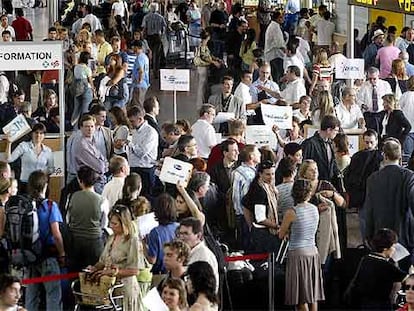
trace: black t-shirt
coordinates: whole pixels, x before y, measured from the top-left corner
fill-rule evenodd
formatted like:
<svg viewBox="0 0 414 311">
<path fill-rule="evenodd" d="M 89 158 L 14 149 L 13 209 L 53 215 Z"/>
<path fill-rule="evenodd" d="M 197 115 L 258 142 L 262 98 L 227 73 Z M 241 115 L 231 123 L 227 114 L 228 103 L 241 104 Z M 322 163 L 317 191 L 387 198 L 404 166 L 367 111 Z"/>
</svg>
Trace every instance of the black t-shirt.
<svg viewBox="0 0 414 311">
<path fill-rule="evenodd" d="M 361 307 L 380 309 L 391 309 L 390 294 L 393 287 L 393 283 L 402 281 L 407 274 L 381 256 L 376 254 L 369 254 L 363 258 L 359 272 L 355 281 L 355 294 L 359 299 Z"/>
</svg>

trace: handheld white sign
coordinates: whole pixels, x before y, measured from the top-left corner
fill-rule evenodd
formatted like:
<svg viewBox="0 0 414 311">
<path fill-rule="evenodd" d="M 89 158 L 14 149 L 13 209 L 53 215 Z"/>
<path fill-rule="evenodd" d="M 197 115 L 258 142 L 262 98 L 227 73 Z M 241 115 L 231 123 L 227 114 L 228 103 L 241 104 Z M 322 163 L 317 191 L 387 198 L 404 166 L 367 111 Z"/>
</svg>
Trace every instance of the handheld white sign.
<svg viewBox="0 0 414 311">
<path fill-rule="evenodd" d="M 166 157 L 163 162 L 163 163 L 159 177 L 161 181 L 174 184 L 177 184 L 178 181 L 187 182 L 190 178 L 193 167 L 192 164 L 175 159 L 170 157 Z"/>
<path fill-rule="evenodd" d="M 292 129 L 292 120 L 293 112 L 292 107 L 288 106 L 278 106 L 267 104 L 261 104 L 261 111 L 263 120 L 266 126 L 270 126 L 277 125 L 279 129 Z"/>
<path fill-rule="evenodd" d="M 3 127 L 3 132 L 7 135 L 9 136 L 9 142 L 13 142 L 17 140 L 23 136 L 31 131 L 31 129 L 25 118 L 22 114 L 19 114 L 18 116 L 13 119 L 10 123 Z"/>
<path fill-rule="evenodd" d="M 364 59 L 350 59 L 348 58 L 337 62 L 335 65 L 336 70 L 335 74 L 337 79 L 362 79 L 365 77 L 364 68 Z"/>
<path fill-rule="evenodd" d="M 265 125 L 251 125 L 246 127 L 246 131 L 245 138 L 246 144 L 253 144 L 257 146 L 257 147 L 268 146 L 273 150 L 276 149 L 277 144 L 277 140 L 275 135 L 269 126 Z"/>
</svg>

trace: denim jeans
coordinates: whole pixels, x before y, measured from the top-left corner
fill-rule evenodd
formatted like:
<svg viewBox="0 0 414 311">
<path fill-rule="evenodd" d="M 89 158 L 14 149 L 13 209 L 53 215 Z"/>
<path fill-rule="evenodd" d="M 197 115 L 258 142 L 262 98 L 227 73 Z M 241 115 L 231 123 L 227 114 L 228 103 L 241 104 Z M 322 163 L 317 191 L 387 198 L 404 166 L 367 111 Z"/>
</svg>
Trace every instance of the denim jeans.
<svg viewBox="0 0 414 311">
<path fill-rule="evenodd" d="M 83 94 L 79 96 L 75 97 L 74 104 L 74 108 L 72 114 L 71 121 L 74 128 L 77 128 L 77 125 L 79 120 L 82 115 L 83 114 L 88 112 L 89 110 L 89 106 L 93 99 L 93 92 L 91 88 L 87 88 Z"/>
<path fill-rule="evenodd" d="M 31 284 L 27 286 L 25 301 L 25 305 L 26 309 L 31 311 L 35 311 L 39 310 L 39 304 L 41 300 L 40 293 L 41 295 L 40 286 L 44 286 L 45 291 L 46 295 L 46 310 L 50 310 L 57 311 L 62 310 L 62 302 L 61 300 L 62 296 L 61 285 L 60 281 L 52 281 L 43 283 Z M 60 268 L 56 259 L 57 258 L 47 258 L 40 263 L 29 268 L 29 278 L 45 276 L 49 275 L 60 274 Z"/>
<path fill-rule="evenodd" d="M 403 145 L 403 157 L 407 160 L 410 158 L 414 150 L 414 133 L 409 133 L 406 137 L 406 138 Z"/>
</svg>

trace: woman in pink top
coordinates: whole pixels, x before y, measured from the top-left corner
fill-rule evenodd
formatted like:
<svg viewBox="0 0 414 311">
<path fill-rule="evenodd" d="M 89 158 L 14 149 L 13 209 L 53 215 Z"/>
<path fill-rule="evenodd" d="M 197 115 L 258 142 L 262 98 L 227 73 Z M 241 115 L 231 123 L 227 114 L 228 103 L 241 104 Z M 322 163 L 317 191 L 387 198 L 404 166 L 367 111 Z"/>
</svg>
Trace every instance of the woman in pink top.
<svg viewBox="0 0 414 311">
<path fill-rule="evenodd" d="M 399 56 L 400 50 L 396 47 L 394 45 L 394 37 L 390 35 L 389 34 L 385 40 L 384 45 L 384 46 L 378 50 L 376 58 L 376 63 L 379 64 L 380 72 L 379 77 L 380 79 L 384 79 L 388 77 L 391 73 L 392 65 L 392 61 L 398 58 Z"/>
</svg>

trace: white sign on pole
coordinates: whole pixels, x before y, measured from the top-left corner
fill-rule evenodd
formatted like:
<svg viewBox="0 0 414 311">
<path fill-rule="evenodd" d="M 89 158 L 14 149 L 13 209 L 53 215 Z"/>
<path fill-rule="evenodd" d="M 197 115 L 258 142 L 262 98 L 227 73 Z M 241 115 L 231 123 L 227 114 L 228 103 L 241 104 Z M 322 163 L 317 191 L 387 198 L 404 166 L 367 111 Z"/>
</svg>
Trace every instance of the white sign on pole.
<svg viewBox="0 0 414 311">
<path fill-rule="evenodd" d="M 246 144 L 253 144 L 259 147 L 266 146 L 270 146 L 271 150 L 276 150 L 277 142 L 276 136 L 268 125 L 251 125 L 246 127 L 246 131 L 245 138 Z"/>
<path fill-rule="evenodd" d="M 357 152 L 359 151 L 359 135 L 348 135 L 349 148 L 349 152 L 350 156 L 351 156 Z"/>
<path fill-rule="evenodd" d="M 174 184 L 177 184 L 178 181 L 187 182 L 190 178 L 193 167 L 192 164 L 168 157 L 166 157 L 163 162 L 163 163 L 159 177 L 161 181 Z"/>
<path fill-rule="evenodd" d="M 10 122 L 5 126 L 3 128 L 3 132 L 7 135 L 9 136 L 8 141 L 13 142 L 17 140 L 23 136 L 31 131 L 31 129 L 25 118 L 22 114 L 20 114 L 16 117 Z"/>
<path fill-rule="evenodd" d="M 55 151 L 53 152 L 54 164 L 54 170 L 52 174 L 50 175 L 53 177 L 63 177 L 64 175 L 64 152 L 62 151 Z"/>
<path fill-rule="evenodd" d="M 190 69 L 160 69 L 160 90 L 169 91 L 190 91 Z"/>
<path fill-rule="evenodd" d="M 352 59 L 346 58 L 348 59 L 341 60 L 339 61 L 335 64 L 336 76 L 337 79 L 362 79 L 365 77 L 364 68 L 364 59 Z"/>
<path fill-rule="evenodd" d="M 63 68 L 63 55 L 62 44 L 59 44 L 59 41 L 52 41 L 48 42 L 47 41 L 39 43 L 33 42 L 28 43 L 16 42 L 5 43 L 1 45 L 0 56 L 1 69 L 5 71 L 26 70 L 59 70 Z"/>
<path fill-rule="evenodd" d="M 292 129 L 292 120 L 293 112 L 291 106 L 278 106 L 267 104 L 261 104 L 261 108 L 262 116 L 264 123 L 269 126 L 277 125 L 281 129 Z"/>
</svg>

